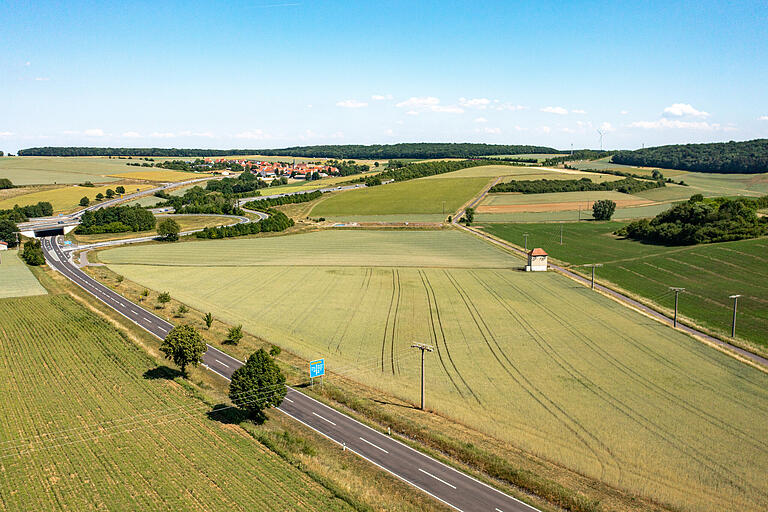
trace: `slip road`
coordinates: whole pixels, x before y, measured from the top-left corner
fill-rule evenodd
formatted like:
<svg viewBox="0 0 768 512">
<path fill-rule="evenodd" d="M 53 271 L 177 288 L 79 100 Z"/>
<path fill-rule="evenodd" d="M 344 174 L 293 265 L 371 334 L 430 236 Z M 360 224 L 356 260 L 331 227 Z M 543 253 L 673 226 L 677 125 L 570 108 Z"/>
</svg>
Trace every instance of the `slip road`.
<svg viewBox="0 0 768 512">
<path fill-rule="evenodd" d="M 278 410 L 413 486 L 452 507 L 467 512 L 531 512 L 537 509 L 495 489 L 349 417 L 290 387 L 285 399 Z M 56 237 L 47 237 L 42 239 L 42 246 L 49 265 L 108 306 L 160 339 L 164 339 L 173 325 L 127 299 L 96 281 L 72 264 L 62 249 Z M 228 380 L 242 362 L 209 345 L 203 357 L 203 365 Z"/>
</svg>

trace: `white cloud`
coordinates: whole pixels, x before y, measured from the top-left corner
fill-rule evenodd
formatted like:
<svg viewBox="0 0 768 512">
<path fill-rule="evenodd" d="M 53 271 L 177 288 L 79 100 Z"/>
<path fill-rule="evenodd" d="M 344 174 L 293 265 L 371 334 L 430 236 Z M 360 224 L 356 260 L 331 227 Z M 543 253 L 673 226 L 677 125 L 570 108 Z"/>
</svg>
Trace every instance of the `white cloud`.
<svg viewBox="0 0 768 512">
<path fill-rule="evenodd" d="M 257 130 L 252 130 L 239 133 L 234 136 L 235 138 L 244 139 L 261 140 L 270 138 L 270 136 L 260 129 L 255 129 Z"/>
<path fill-rule="evenodd" d="M 31 66 L 31 62 L 30 61 L 26 61 L 24 65 L 27 67 L 30 67 Z"/>
<path fill-rule="evenodd" d="M 537 129 L 542 133 L 547 134 L 548 134 L 551 132 L 551 128 L 548 126 L 542 126 Z"/>
<path fill-rule="evenodd" d="M 336 106 L 346 108 L 358 108 L 367 107 L 369 103 L 351 99 L 347 100 L 336 102 Z"/>
<path fill-rule="evenodd" d="M 491 100 L 487 98 L 478 98 L 468 99 L 463 97 L 459 99 L 459 102 L 462 107 L 471 108 L 485 109 L 491 104 Z"/>
<path fill-rule="evenodd" d="M 485 118 L 483 117 L 479 117 L 473 120 L 475 121 L 473 122 L 478 123 L 486 123 L 489 121 Z"/>
<path fill-rule="evenodd" d="M 394 131 L 391 129 L 387 129 L 385 132 L 386 135 L 389 136 L 394 136 Z"/>
<path fill-rule="evenodd" d="M 584 110 L 580 109 L 575 109 L 570 111 L 572 112 L 570 113 L 579 114 L 584 114 L 588 113 Z"/>
<path fill-rule="evenodd" d="M 548 106 L 547 107 L 541 108 L 540 111 L 559 115 L 564 115 L 568 114 L 568 110 L 562 107 L 556 106 L 558 107 Z"/>
<path fill-rule="evenodd" d="M 695 109 L 691 104 L 676 103 L 664 109 L 663 114 L 665 116 L 681 117 L 686 116 L 705 118 L 709 116 L 709 113 Z"/>
<path fill-rule="evenodd" d="M 628 124 L 631 127 L 646 129 L 683 129 L 706 130 L 718 130 L 722 128 L 720 124 L 714 123 L 708 123 L 704 121 L 692 121 L 672 120 L 665 118 L 663 118 L 656 121 L 639 121 Z"/>
<path fill-rule="evenodd" d="M 127 131 L 129 132 L 124 132 L 122 135 L 122 137 L 131 138 L 140 138 L 141 136 L 141 134 L 137 132 L 133 131 Z"/>
<path fill-rule="evenodd" d="M 176 137 L 176 134 L 175 134 L 171 132 L 153 132 L 150 136 L 150 137 L 155 138 L 171 138 Z"/>
<path fill-rule="evenodd" d="M 83 132 L 85 136 L 97 137 L 101 137 L 105 135 L 104 131 L 101 129 L 87 129 Z"/>
<path fill-rule="evenodd" d="M 38 81 L 50 81 L 50 78 L 46 77 L 37 77 L 33 80 Z"/>
<path fill-rule="evenodd" d="M 407 100 L 397 103 L 395 107 L 402 108 L 428 108 L 439 104 L 440 100 L 435 97 L 412 97 Z"/>
<path fill-rule="evenodd" d="M 501 103 L 490 107 L 499 111 L 515 111 L 528 109 L 528 107 L 520 105 L 516 105 L 511 103 Z"/>
<path fill-rule="evenodd" d="M 416 115 L 420 112 L 429 112 L 427 111 L 442 113 L 463 113 L 464 109 L 455 105 L 441 105 L 439 99 L 435 97 L 412 97 L 407 100 L 396 104 L 396 107 L 401 108 L 407 108 L 411 109 L 406 113 L 412 115 Z"/>
<path fill-rule="evenodd" d="M 384 94 L 386 95 L 372 95 L 370 99 L 378 101 L 389 100 L 393 100 L 393 95 L 389 94 Z"/>
<path fill-rule="evenodd" d="M 178 134 L 178 135 L 183 137 L 187 137 L 191 136 L 196 137 L 213 138 L 214 134 L 210 132 L 194 132 L 190 131 L 186 130 L 188 131 L 183 131 Z"/>
<path fill-rule="evenodd" d="M 600 130 L 603 132 L 611 132 L 615 131 L 615 129 L 612 125 L 611 123 L 606 121 L 607 122 L 603 122 L 600 126 Z"/>
<path fill-rule="evenodd" d="M 484 127 L 483 128 L 479 128 L 475 131 L 487 134 L 500 134 L 501 132 L 500 128 Z"/>
<path fill-rule="evenodd" d="M 626 115 L 630 112 L 627 110 L 621 110 L 620 113 L 622 115 Z"/>
<path fill-rule="evenodd" d="M 339 131 L 332 133 L 329 137 L 332 139 L 343 139 L 344 137 L 344 133 L 340 131 Z"/>
<path fill-rule="evenodd" d="M 758 118 L 758 120 L 763 121 L 768 121 L 768 115 L 763 115 Z"/>
<path fill-rule="evenodd" d="M 14 135 L 14 133 L 9 131 L 0 131 L 0 137 L 9 137 Z"/>
</svg>

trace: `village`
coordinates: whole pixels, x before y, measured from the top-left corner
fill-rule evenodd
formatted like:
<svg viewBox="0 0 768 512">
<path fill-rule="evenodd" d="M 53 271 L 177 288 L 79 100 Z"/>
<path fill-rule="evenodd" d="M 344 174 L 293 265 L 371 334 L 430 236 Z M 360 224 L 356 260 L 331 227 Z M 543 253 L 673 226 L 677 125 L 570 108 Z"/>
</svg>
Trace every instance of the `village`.
<svg viewBox="0 0 768 512">
<path fill-rule="evenodd" d="M 271 162 L 248 159 L 244 159 L 240 160 L 236 159 L 215 158 L 205 158 L 204 161 L 206 166 L 212 167 L 217 164 L 237 164 L 249 170 L 254 174 L 262 178 L 274 178 L 284 176 L 296 179 L 318 179 L 338 174 L 338 169 L 335 167 L 318 163 L 312 163 L 300 162 L 302 163 Z"/>
</svg>

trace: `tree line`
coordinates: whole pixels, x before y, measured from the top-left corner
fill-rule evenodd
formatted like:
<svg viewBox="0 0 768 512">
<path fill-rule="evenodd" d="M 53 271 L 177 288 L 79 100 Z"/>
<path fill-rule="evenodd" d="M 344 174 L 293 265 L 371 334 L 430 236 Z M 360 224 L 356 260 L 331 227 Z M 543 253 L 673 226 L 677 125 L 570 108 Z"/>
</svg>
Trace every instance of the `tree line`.
<svg viewBox="0 0 768 512">
<path fill-rule="evenodd" d="M 236 201 L 234 197 L 223 195 L 217 192 L 210 192 L 198 186 L 195 186 L 188 190 L 181 196 L 165 196 L 167 200 L 156 205 L 156 207 L 173 207 L 177 214 L 213 214 L 236 215 L 244 215 L 244 211 L 236 205 Z"/>
<path fill-rule="evenodd" d="M 152 212 L 138 205 L 132 206 L 118 206 L 86 211 L 81 217 L 81 223 L 74 231 L 78 234 L 91 234 L 147 231 L 155 228 L 156 220 Z"/>
<path fill-rule="evenodd" d="M 293 194 L 270 198 L 255 200 L 245 203 L 244 207 L 252 210 L 265 211 L 275 206 L 300 203 L 312 201 L 321 197 L 323 192 L 318 190 L 318 191 L 309 192 L 298 194 Z"/>
<path fill-rule="evenodd" d="M 612 162 L 620 164 L 668 168 L 699 172 L 722 173 L 760 173 L 768 171 L 768 139 L 757 139 L 752 141 L 718 143 L 671 145 L 648 148 L 632 151 L 619 151 L 613 155 Z"/>
<path fill-rule="evenodd" d="M 555 166 L 569 161 L 584 160 L 595 160 L 612 155 L 615 152 L 608 151 L 584 149 L 580 149 L 563 155 L 563 156 L 548 158 L 542 162 L 542 166 Z"/>
<path fill-rule="evenodd" d="M 490 161 L 483 159 L 476 160 L 450 161 L 434 161 L 415 163 L 410 163 L 397 160 L 390 162 L 387 170 L 372 176 L 358 178 L 352 182 L 366 183 L 370 180 L 377 178 L 382 181 L 392 180 L 397 181 L 405 181 L 418 178 L 447 173 L 467 168 L 490 165 Z M 504 165 L 508 164 L 500 161 L 493 163 Z"/>
<path fill-rule="evenodd" d="M 401 143 L 386 145 L 327 145 L 299 146 L 276 149 L 230 149 L 224 150 L 168 148 L 122 148 L 100 147 L 37 147 L 19 150 L 19 156 L 141 156 L 164 157 L 196 157 L 236 155 L 249 155 L 315 157 L 330 158 L 346 160 L 351 159 L 385 160 L 402 158 L 411 159 L 446 158 L 468 158 L 486 155 L 543 154 L 559 153 L 559 151 L 550 147 L 526 145 L 502 145 L 467 143 Z"/>
<path fill-rule="evenodd" d="M 547 180 L 549 179 L 511 181 L 497 184 L 490 188 L 489 193 L 517 192 L 527 194 L 584 191 L 616 191 L 629 194 L 666 186 L 662 180 L 650 180 L 646 179 L 640 180 L 633 178 L 625 178 L 620 180 L 597 183 L 588 178 L 583 178 L 576 180 Z"/>
<path fill-rule="evenodd" d="M 270 209 L 266 210 L 270 216 L 256 222 L 235 224 L 231 226 L 213 227 L 208 227 L 196 233 L 196 238 L 211 239 L 217 239 L 255 234 L 263 232 L 280 232 L 286 230 L 294 225 L 294 221 L 282 212 Z"/>
<path fill-rule="evenodd" d="M 768 207 L 768 195 L 757 199 L 749 199 L 745 198 L 733 199 L 724 198 L 704 199 L 701 194 L 695 194 L 688 202 L 677 205 L 659 214 L 650 220 L 644 219 L 633 222 L 615 232 L 617 235 L 646 242 L 667 245 L 689 245 L 729 241 L 753 238 L 768 234 L 768 219 L 757 215 L 757 210 Z"/>
<path fill-rule="evenodd" d="M 53 215 L 53 208 L 50 202 L 45 201 L 32 205 L 27 205 L 23 206 L 15 205 L 13 208 L 0 210 L 0 218 L 8 219 L 17 222 L 25 222 L 34 217 L 45 217 Z"/>
</svg>

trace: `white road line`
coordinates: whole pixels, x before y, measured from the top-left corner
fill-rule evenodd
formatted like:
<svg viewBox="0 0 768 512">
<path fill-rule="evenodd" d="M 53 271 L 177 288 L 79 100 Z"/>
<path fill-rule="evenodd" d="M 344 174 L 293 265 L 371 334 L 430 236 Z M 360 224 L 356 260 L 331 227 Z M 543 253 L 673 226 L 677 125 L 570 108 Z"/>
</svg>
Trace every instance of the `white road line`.
<svg viewBox="0 0 768 512">
<path fill-rule="evenodd" d="M 495 508 L 495 511 L 498 512 L 504 512 L 504 511 L 498 508 Z"/>
<path fill-rule="evenodd" d="M 288 400 L 286 401 L 293 403 L 295 402 L 291 399 L 286 397 L 284 397 L 284 400 Z"/>
<path fill-rule="evenodd" d="M 215 359 L 215 361 L 224 366 L 228 368 L 230 367 L 230 366 L 217 359 Z"/>
<path fill-rule="evenodd" d="M 360 440 L 387 454 L 389 453 L 388 451 L 378 446 L 362 437 L 359 437 Z"/>
<path fill-rule="evenodd" d="M 328 419 L 320 415 L 315 412 L 312 413 L 312 414 L 325 421 L 335 426 L 337 424 Z"/>
<path fill-rule="evenodd" d="M 440 478 L 420 468 L 419 467 L 419 471 L 433 478 L 450 487 L 454 489 L 456 489 L 456 487 L 455 486 Z"/>
</svg>

